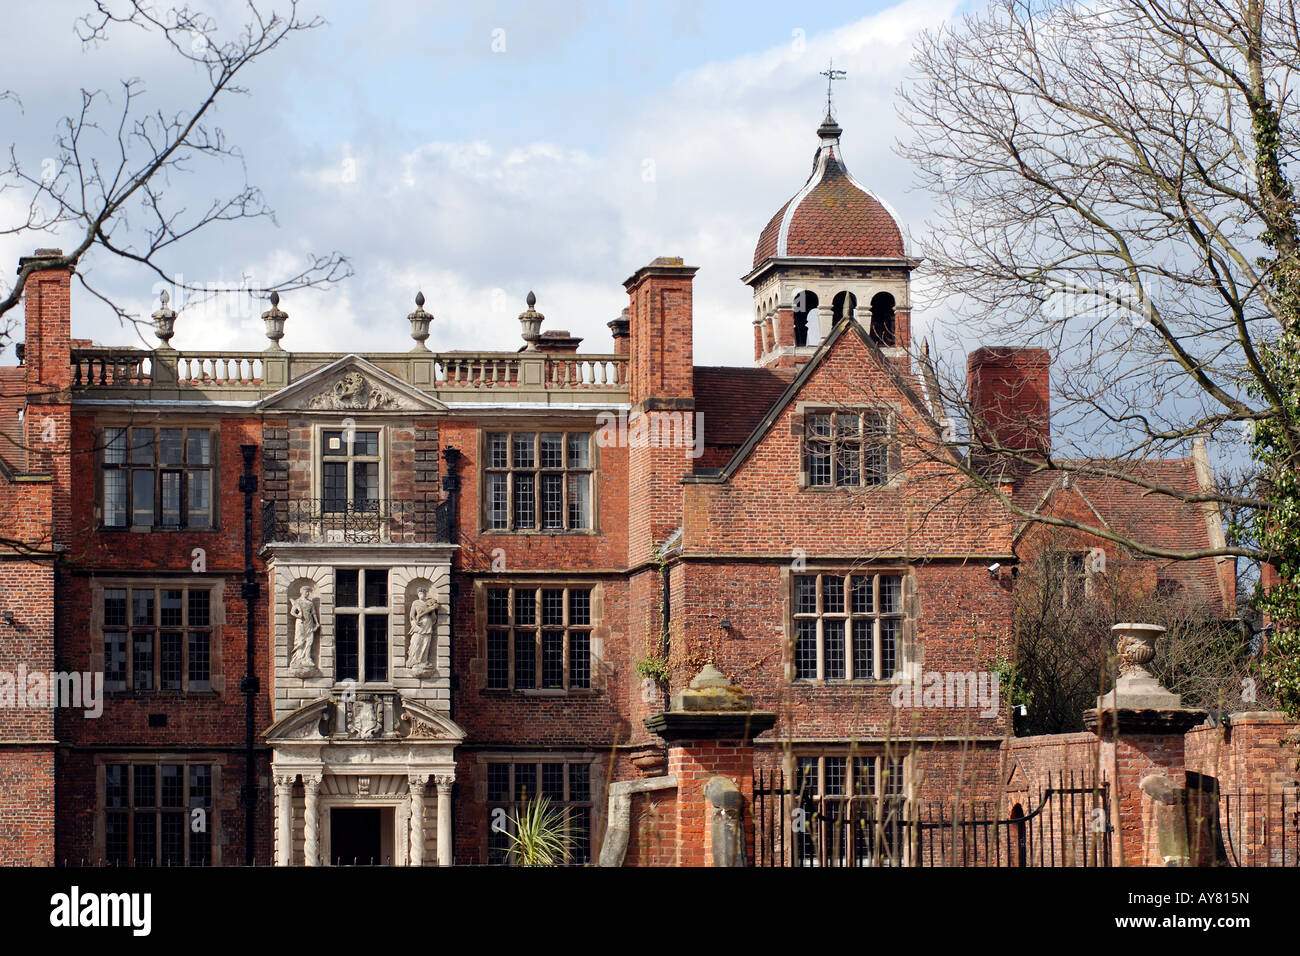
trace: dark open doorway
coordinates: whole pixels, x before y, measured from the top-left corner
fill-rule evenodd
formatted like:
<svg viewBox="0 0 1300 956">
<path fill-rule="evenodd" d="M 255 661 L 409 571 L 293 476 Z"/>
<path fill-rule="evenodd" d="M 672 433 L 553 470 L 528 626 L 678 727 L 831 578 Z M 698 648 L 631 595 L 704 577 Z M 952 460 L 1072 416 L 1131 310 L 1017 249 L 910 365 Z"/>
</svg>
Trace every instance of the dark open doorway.
<svg viewBox="0 0 1300 956">
<path fill-rule="evenodd" d="M 330 848 L 331 864 L 338 866 L 365 865 L 378 865 L 385 862 L 382 857 L 382 811 L 378 808 L 332 808 L 330 816 Z"/>
</svg>

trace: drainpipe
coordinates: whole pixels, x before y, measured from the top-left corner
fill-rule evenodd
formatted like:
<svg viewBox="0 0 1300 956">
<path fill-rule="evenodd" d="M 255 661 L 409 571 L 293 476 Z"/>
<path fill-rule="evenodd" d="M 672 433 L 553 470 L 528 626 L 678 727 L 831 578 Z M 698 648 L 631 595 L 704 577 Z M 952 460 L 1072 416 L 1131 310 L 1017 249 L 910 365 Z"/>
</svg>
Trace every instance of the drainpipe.
<svg viewBox="0 0 1300 956">
<path fill-rule="evenodd" d="M 457 448 L 448 445 L 443 451 L 446 469 L 442 482 L 442 487 L 445 493 L 448 512 L 447 517 L 447 543 L 454 544 L 458 541 L 458 496 L 461 486 L 461 479 L 456 470 L 461 458 L 461 451 Z M 458 588 L 454 573 L 454 569 L 449 561 L 448 629 L 449 637 L 449 667 L 452 693 L 448 710 L 448 717 L 454 721 L 454 711 L 455 691 L 458 687 L 454 658 L 455 639 L 454 614 L 455 601 L 458 595 Z"/>
<path fill-rule="evenodd" d="M 662 597 L 662 604 L 663 608 L 661 641 L 665 661 L 670 661 L 671 619 L 670 574 L 669 566 L 666 561 L 661 567 Z M 662 706 L 665 711 L 669 709 L 671 701 L 670 688 L 670 681 L 665 681 L 662 691 L 663 702 Z"/>
<path fill-rule="evenodd" d="M 244 861 L 246 866 L 251 867 L 255 864 L 255 842 L 257 788 L 254 761 L 255 727 L 255 701 L 260 687 L 254 664 L 255 636 L 255 612 L 260 590 L 253 561 L 253 497 L 258 489 L 258 480 L 253 469 L 258 446 L 254 444 L 241 444 L 240 449 L 243 459 L 243 472 L 239 479 L 238 488 L 244 495 L 244 574 L 241 591 L 246 613 L 246 671 L 239 688 L 245 696 L 245 781 L 243 791 L 245 811 L 245 844 Z"/>
<path fill-rule="evenodd" d="M 458 495 L 461 488 L 461 481 L 457 468 L 462 456 L 459 448 L 448 446 L 443 449 L 446 470 L 441 484 L 446 495 L 448 512 L 447 521 L 447 543 L 454 544 L 458 541 Z M 454 553 L 449 561 L 448 602 L 447 610 L 449 643 L 448 651 L 450 692 L 448 704 L 448 718 L 454 722 L 456 693 L 459 686 L 455 665 L 455 604 L 458 594 L 458 584 L 454 576 Z M 451 805 L 451 833 L 457 832 L 454 799 Z M 454 865 L 454 845 L 451 858 Z M 438 833 L 441 840 L 441 825 Z M 443 798 L 440 792 L 439 801 Z"/>
</svg>

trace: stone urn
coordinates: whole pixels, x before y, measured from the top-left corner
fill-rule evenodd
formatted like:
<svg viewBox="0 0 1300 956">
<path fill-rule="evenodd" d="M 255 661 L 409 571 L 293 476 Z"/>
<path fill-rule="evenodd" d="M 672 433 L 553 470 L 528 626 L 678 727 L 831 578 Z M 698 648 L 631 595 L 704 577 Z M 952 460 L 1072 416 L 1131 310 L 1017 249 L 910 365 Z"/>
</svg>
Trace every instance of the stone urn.
<svg viewBox="0 0 1300 956">
<path fill-rule="evenodd" d="M 429 352 L 426 342 L 430 335 L 430 325 L 434 316 L 424 309 L 425 298 L 422 292 L 418 292 L 415 299 L 416 310 L 407 316 L 411 324 L 411 337 L 416 343 L 412 351 Z"/>
<path fill-rule="evenodd" d="M 1145 666 L 1154 659 L 1156 653 L 1155 644 L 1156 638 L 1167 630 L 1163 626 L 1144 623 L 1119 623 L 1112 626 L 1112 631 L 1117 637 L 1117 652 L 1120 658 L 1120 666 L 1121 674 L 1138 676 L 1145 675 L 1150 676 Z"/>
<path fill-rule="evenodd" d="M 163 349 L 170 349 L 170 341 L 174 334 L 174 327 L 177 313 L 169 307 L 169 292 L 164 288 L 160 295 L 160 308 L 152 313 L 152 317 L 155 333 L 160 342 Z"/>
<path fill-rule="evenodd" d="M 266 336 L 271 342 L 266 351 L 281 351 L 280 341 L 284 335 L 285 321 L 289 315 L 279 308 L 280 297 L 278 292 L 273 291 L 270 296 L 271 308 L 262 314 L 262 318 L 265 324 Z"/>
</svg>

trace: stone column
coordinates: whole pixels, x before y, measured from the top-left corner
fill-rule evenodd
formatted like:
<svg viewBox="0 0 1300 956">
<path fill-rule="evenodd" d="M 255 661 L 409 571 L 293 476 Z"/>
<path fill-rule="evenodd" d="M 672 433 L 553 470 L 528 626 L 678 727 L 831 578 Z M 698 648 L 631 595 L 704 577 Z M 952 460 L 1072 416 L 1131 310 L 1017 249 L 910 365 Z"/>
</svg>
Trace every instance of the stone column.
<svg viewBox="0 0 1300 956">
<path fill-rule="evenodd" d="M 1180 697 L 1162 686 L 1145 667 L 1155 656 L 1154 640 L 1165 628 L 1152 624 L 1122 623 L 1113 626 L 1122 667 L 1114 688 L 1098 700 L 1098 707 L 1084 712 L 1085 726 L 1100 737 L 1102 770 L 1111 777 L 1112 865 L 1188 865 L 1186 835 L 1169 832 L 1186 801 L 1184 794 L 1186 775 L 1184 734 L 1205 719 L 1206 711 L 1183 707 Z"/>
<path fill-rule="evenodd" d="M 422 776 L 409 776 L 408 781 L 410 796 L 410 817 L 408 861 L 410 866 L 422 866 L 424 845 L 424 802 L 426 787 L 426 779 Z"/>
<path fill-rule="evenodd" d="M 292 862 L 292 792 L 293 784 L 296 774 L 274 774 L 276 826 L 276 866 L 289 866 Z"/>
<path fill-rule="evenodd" d="M 438 797 L 437 802 L 437 861 L 439 866 L 451 866 L 453 861 L 452 812 L 451 802 L 454 777 L 450 775 L 437 775 L 435 779 Z"/>
<path fill-rule="evenodd" d="M 812 342 L 812 329 L 809 330 L 809 345 L 820 344 L 828 338 L 834 326 L 834 310 L 832 305 L 828 304 L 818 307 L 818 336 L 816 342 Z"/>
<path fill-rule="evenodd" d="M 304 825 L 304 865 L 309 866 L 320 866 L 319 844 L 318 793 L 323 774 L 304 774 L 302 776 L 304 784 L 305 800 Z"/>
<path fill-rule="evenodd" d="M 752 710 L 752 698 L 730 682 L 710 663 L 691 682 L 688 688 L 673 696 L 670 710 L 645 719 L 645 726 L 668 742 L 668 774 L 677 779 L 677 824 L 678 866 L 744 866 L 753 830 L 751 806 L 753 793 L 753 738 L 775 726 L 777 714 Z M 719 843 L 714 842 L 714 832 L 719 833 Z"/>
</svg>

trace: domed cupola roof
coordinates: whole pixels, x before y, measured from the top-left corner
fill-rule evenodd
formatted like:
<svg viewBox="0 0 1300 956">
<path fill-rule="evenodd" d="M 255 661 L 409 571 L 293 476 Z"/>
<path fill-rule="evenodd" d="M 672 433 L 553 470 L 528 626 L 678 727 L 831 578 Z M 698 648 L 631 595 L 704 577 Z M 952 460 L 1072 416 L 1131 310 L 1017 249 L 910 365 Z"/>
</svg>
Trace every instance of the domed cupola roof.
<svg viewBox="0 0 1300 956">
<path fill-rule="evenodd" d="M 888 205 L 850 175 L 842 159 L 839 140 L 842 130 L 828 114 L 817 132 L 821 142 L 814 158 L 812 174 L 799 192 L 776 213 L 761 233 L 754 255 L 755 268 L 771 257 L 901 258 L 907 255 L 905 240 L 894 213 Z"/>
</svg>

